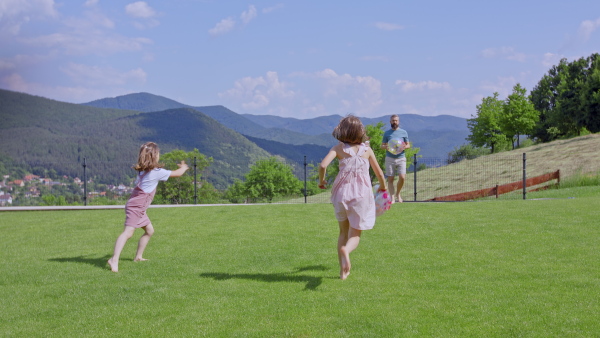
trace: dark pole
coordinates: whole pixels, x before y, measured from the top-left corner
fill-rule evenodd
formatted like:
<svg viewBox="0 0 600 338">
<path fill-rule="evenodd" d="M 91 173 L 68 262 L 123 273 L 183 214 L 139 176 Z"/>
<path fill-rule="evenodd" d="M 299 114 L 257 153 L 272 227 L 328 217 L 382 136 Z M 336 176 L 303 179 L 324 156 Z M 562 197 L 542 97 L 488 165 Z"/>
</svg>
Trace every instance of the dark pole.
<svg viewBox="0 0 600 338">
<path fill-rule="evenodd" d="M 87 206 L 87 188 L 86 169 L 86 159 L 84 156 L 83 163 L 83 173 L 84 191 L 84 206 Z"/>
<path fill-rule="evenodd" d="M 526 170 L 526 153 L 523 153 L 523 198 L 525 201 L 526 197 L 526 177 L 527 179 Z"/>
<path fill-rule="evenodd" d="M 306 154 L 304 157 L 304 193 L 305 205 L 307 202 L 307 167 Z"/>
<path fill-rule="evenodd" d="M 415 152 L 414 157 L 414 200 L 416 203 L 417 199 L 417 155 Z"/>
<path fill-rule="evenodd" d="M 194 157 L 194 204 L 197 204 L 197 185 L 198 187 L 197 180 L 197 168 L 196 157 Z"/>
</svg>

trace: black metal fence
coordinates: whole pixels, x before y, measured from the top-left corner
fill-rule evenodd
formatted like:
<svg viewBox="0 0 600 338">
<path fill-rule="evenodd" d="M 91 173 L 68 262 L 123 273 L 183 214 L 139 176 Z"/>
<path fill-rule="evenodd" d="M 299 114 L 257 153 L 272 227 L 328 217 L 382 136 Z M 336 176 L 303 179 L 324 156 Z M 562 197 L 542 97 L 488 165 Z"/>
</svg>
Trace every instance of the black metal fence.
<svg viewBox="0 0 600 338">
<path fill-rule="evenodd" d="M 131 163 L 100 161 L 91 161 L 84 158 L 80 162 L 68 163 L 66 173 L 57 173 L 53 168 L 53 163 L 28 163 L 31 172 L 22 169 L 4 178 L 1 188 L 0 204 L 7 206 L 32 205 L 88 205 L 125 204 L 134 186 L 135 171 L 131 167 Z M 474 191 L 517 182 L 523 182 L 529 177 L 547 173 L 551 169 L 530 164 L 528 169 L 526 154 L 516 154 L 512 153 L 499 156 L 485 156 L 473 159 L 467 159 L 449 164 L 447 160 L 436 158 L 414 157 L 401 192 L 404 201 L 431 201 L 446 196 Z M 155 204 L 215 204 L 238 203 L 329 203 L 330 191 L 317 189 L 317 163 L 308 163 L 305 158 L 287 164 L 298 181 L 294 190 L 283 193 L 276 188 L 281 182 L 254 182 L 266 186 L 263 195 L 247 194 L 247 182 L 243 179 L 237 183 L 233 182 L 227 189 L 216 189 L 211 183 L 213 173 L 208 170 L 200 171 L 194 163 L 190 163 L 190 168 L 185 179 L 177 184 L 160 188 L 155 198 Z M 523 184 L 523 189 L 498 196 L 486 198 L 525 199 L 528 191 Z M 129 173 L 118 181 L 108 179 L 106 173 L 117 170 Z M 248 169 L 252 168 L 252 164 L 248 163 Z M 60 164 L 65 168 L 65 163 Z"/>
</svg>

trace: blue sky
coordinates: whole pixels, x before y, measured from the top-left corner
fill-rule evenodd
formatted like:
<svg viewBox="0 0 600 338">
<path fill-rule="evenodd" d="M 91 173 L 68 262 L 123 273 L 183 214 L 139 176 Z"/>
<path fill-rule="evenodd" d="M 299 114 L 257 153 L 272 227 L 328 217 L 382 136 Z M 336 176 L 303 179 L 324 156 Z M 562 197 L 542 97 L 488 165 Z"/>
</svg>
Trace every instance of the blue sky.
<svg viewBox="0 0 600 338">
<path fill-rule="evenodd" d="M 223 105 L 240 114 L 265 114 L 301 118 L 350 113 L 364 117 L 377 117 L 394 113 L 432 116 L 445 114 L 468 118 L 475 114 L 481 99 L 497 91 L 504 100 L 518 82 L 530 91 L 546 72 L 562 58 L 572 60 L 600 52 L 600 1 L 509 0 L 501 1 L 340 1 L 336 0 L 272 1 L 177 0 L 161 1 L 89 0 L 85 1 L 21 0 L 1 0 L 0 5 L 0 88 L 76 103 L 140 92 L 148 92 L 194 106 Z"/>
</svg>

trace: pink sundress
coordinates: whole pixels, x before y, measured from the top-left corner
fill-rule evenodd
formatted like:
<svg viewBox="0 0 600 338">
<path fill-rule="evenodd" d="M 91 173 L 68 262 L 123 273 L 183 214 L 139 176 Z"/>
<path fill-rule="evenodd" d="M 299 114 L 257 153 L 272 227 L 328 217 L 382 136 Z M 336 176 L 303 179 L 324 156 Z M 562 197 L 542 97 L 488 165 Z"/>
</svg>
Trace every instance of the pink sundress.
<svg viewBox="0 0 600 338">
<path fill-rule="evenodd" d="M 336 218 L 339 222 L 348 219 L 351 227 L 360 230 L 368 230 L 373 228 L 376 220 L 376 212 L 374 198 L 371 181 L 369 173 L 370 164 L 368 159 L 361 157 L 367 149 L 364 143 L 360 144 L 359 148 L 356 155 L 350 145 L 344 143 L 342 147 L 344 152 L 350 155 L 350 157 L 339 160 L 339 172 L 333 184 L 332 191 L 331 201 L 334 207 Z"/>
</svg>

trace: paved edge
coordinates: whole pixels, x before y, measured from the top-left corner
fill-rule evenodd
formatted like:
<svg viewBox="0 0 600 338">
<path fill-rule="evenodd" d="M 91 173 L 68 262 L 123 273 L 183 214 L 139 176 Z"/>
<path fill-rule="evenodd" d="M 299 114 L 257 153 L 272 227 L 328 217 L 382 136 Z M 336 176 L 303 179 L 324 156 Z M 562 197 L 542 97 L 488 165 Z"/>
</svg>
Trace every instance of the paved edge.
<svg viewBox="0 0 600 338">
<path fill-rule="evenodd" d="M 101 210 L 120 209 L 124 209 L 125 205 L 99 205 L 95 206 L 33 206 L 11 207 L 0 207 L 0 212 L 5 211 L 44 211 L 67 210 Z M 148 208 L 162 208 L 185 207 L 196 207 L 219 206 L 237 206 L 266 205 L 268 204 L 181 204 L 177 205 L 152 205 Z M 285 204 L 287 203 L 273 203 L 267 205 Z"/>
</svg>

